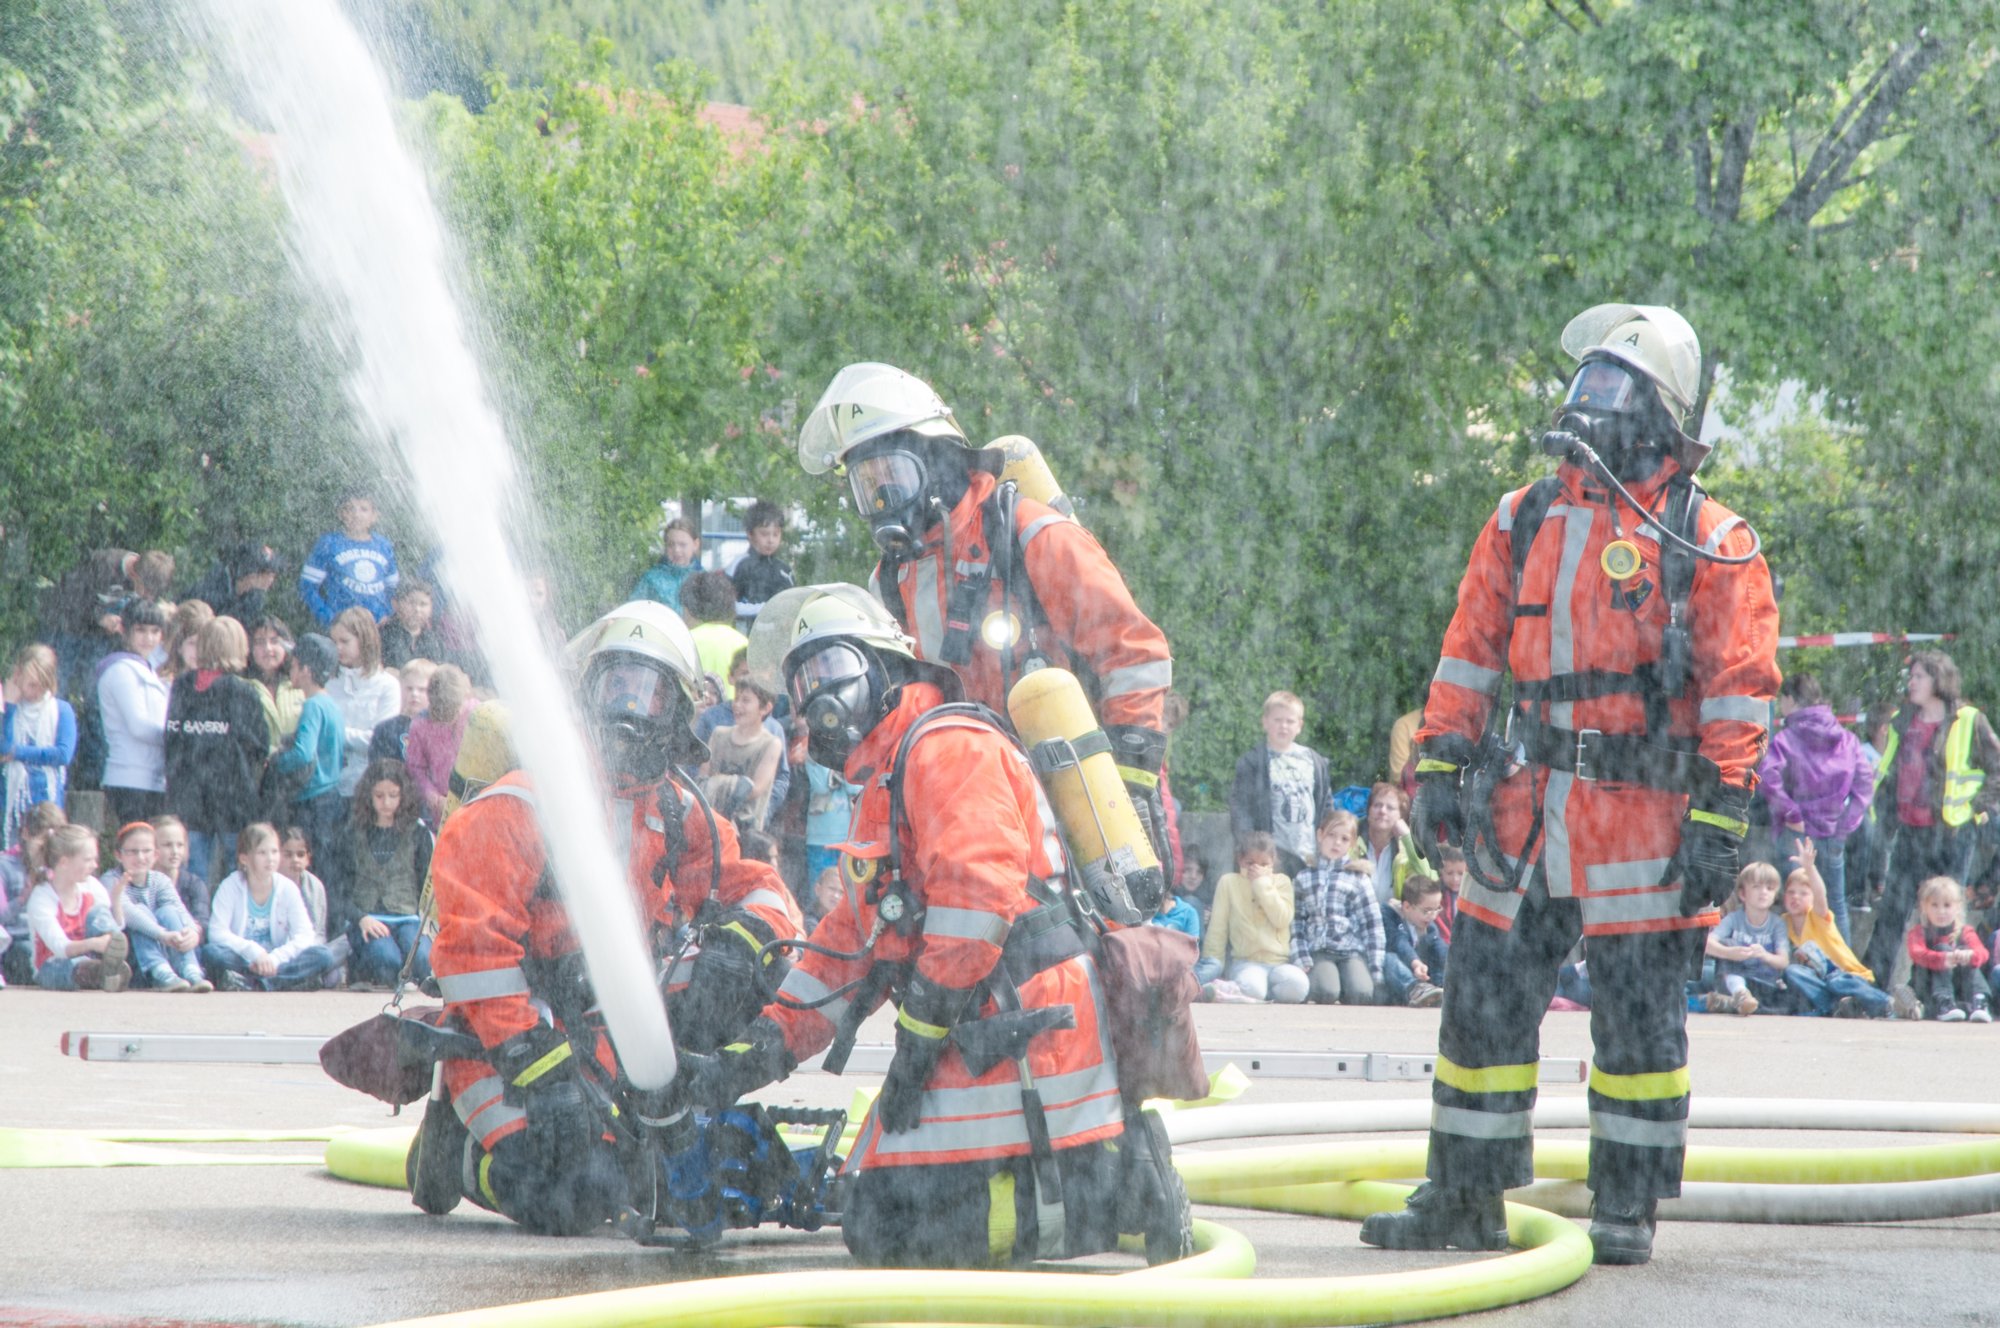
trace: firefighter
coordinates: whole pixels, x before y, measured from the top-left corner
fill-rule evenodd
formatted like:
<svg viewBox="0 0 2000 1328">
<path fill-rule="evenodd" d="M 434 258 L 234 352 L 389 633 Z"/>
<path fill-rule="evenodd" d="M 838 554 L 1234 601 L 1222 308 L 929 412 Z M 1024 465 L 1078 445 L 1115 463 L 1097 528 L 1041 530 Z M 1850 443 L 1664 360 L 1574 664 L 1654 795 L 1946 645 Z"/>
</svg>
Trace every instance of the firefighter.
<svg viewBox="0 0 2000 1328">
<path fill-rule="evenodd" d="M 1128 1132 L 1098 971 L 1068 895 L 1062 844 L 1025 755 L 980 707 L 956 704 L 960 686 L 950 670 L 925 661 L 879 605 L 839 587 L 805 604 L 783 669 L 815 759 L 863 786 L 848 844 L 842 846 L 843 901 L 822 920 L 778 994 L 741 1040 L 713 1058 L 684 1059 L 691 1101 L 719 1106 L 779 1078 L 823 1048 L 838 1066 L 858 1024 L 891 993 L 898 1007 L 895 1050 L 884 1084 L 845 1163 L 842 1236 L 861 1262 L 887 1266 L 980 1267 L 1090 1254 L 1114 1247 L 1119 1230 L 1148 1233 L 1163 1258 L 1185 1250 L 1185 1198 L 1163 1190 L 1164 1137 L 1151 1134 L 1157 1117 Z"/>
<path fill-rule="evenodd" d="M 1161 861 L 1170 862 L 1160 775 L 1166 749 L 1163 709 L 1173 679 L 1169 645 L 1163 633 L 1137 606 L 1116 567 L 1088 531 L 1071 517 L 1024 496 L 998 477 L 1005 460 L 999 451 L 974 448 L 942 399 L 927 384 L 887 364 L 861 363 L 846 366 L 827 388 L 799 433 L 799 456 L 809 474 L 844 467 L 858 512 L 867 520 L 882 555 L 870 584 L 914 641 L 917 658 L 948 665 L 959 675 L 968 698 L 1003 714 L 1008 691 L 1022 674 L 1049 662 L 1068 668 L 1082 679 Z"/>
<path fill-rule="evenodd" d="M 1670 308 L 1612 303 L 1584 311 L 1564 329 L 1562 348 L 1580 363 L 1543 448 L 1563 458 L 1555 478 L 1505 495 L 1475 542 L 1418 734 L 1416 836 L 1429 853 L 1445 842 L 1465 847 L 1478 870 L 1461 888 L 1433 1089 L 1428 1178 L 1401 1212 L 1369 1217 L 1361 1239 L 1385 1248 L 1505 1248 L 1502 1191 L 1533 1179 L 1531 1113 L 1536 1097 L 1539 1029 L 1561 962 L 1580 934 L 1588 937 L 1593 988 L 1590 1165 L 1596 1262 L 1637 1265 L 1650 1258 L 1657 1200 L 1679 1194 L 1689 1102 L 1683 985 L 1719 902 L 1730 894 L 1776 686 L 1777 615 L 1770 574 L 1743 520 L 1704 496 L 1692 478 L 1710 449 L 1687 434 L 1702 367 L 1695 332 Z M 1514 678 L 1508 735 L 1483 739 L 1506 673 Z"/>
<path fill-rule="evenodd" d="M 694 714 L 698 660 L 689 632 L 679 615 L 657 603 L 637 600 L 612 610 L 570 643 L 571 664 L 581 670 L 582 707 L 611 789 L 613 829 L 636 891 L 649 902 L 663 957 L 672 963 L 665 977 L 676 1044 L 693 1050 L 713 1050 L 735 1035 L 775 990 L 777 958 L 769 942 L 803 935 L 803 915 L 773 865 L 742 857 L 734 826 L 702 802 L 692 770 L 707 758 L 706 750 L 681 720 L 660 721 L 646 699 L 657 686 L 676 691 L 671 713 L 678 715 L 682 700 Z"/>
</svg>

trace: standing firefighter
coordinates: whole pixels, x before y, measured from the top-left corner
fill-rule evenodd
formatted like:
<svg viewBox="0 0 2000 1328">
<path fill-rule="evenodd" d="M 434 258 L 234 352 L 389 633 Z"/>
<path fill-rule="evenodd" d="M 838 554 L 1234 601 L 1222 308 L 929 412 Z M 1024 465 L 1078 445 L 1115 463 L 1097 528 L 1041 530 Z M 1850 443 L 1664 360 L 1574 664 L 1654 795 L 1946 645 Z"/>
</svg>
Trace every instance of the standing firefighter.
<svg viewBox="0 0 2000 1328">
<path fill-rule="evenodd" d="M 799 456 L 809 474 L 844 466 L 857 510 L 868 521 L 882 556 L 870 584 L 913 638 L 916 657 L 954 669 L 968 698 L 1004 714 L 1007 692 L 1023 674 L 1050 662 L 1073 670 L 1083 682 L 1161 861 L 1170 861 L 1159 778 L 1166 748 L 1163 707 L 1172 682 L 1171 654 L 1164 633 L 1138 608 L 1118 570 L 1088 531 L 1061 511 L 1016 492 L 1001 448 L 974 449 L 939 394 L 917 378 L 886 364 L 860 363 L 844 367 L 825 391 L 799 434 Z"/>
<path fill-rule="evenodd" d="M 826 1048 L 836 1069 L 859 1021 L 891 994 L 899 1007 L 894 1055 L 883 1087 L 846 1162 L 842 1230 L 850 1252 L 868 1264 L 977 1268 L 1110 1250 L 1121 1231 L 1145 1234 L 1155 1257 L 1175 1257 L 1186 1248 L 1186 1209 L 1156 1117 L 1132 1112 L 1129 1130 L 1100 971 L 1069 891 L 1063 845 L 1025 754 L 978 707 L 959 704 L 952 672 L 924 662 L 877 604 L 843 591 L 825 593 L 801 607 L 784 669 L 815 759 L 863 787 L 843 861 L 845 894 L 744 1039 L 715 1057 L 683 1060 L 695 1103 L 716 1106 L 788 1074 L 797 1062 Z"/>
<path fill-rule="evenodd" d="M 1562 347 L 1581 363 L 1542 447 L 1563 460 L 1555 477 L 1504 496 L 1475 543 L 1418 734 L 1416 835 L 1429 852 L 1442 842 L 1464 845 L 1478 870 L 1461 891 L 1434 1083 L 1428 1178 L 1402 1212 L 1368 1218 L 1361 1239 L 1384 1248 L 1504 1248 L 1503 1192 L 1533 1179 L 1531 1112 L 1536 1097 L 1539 1029 L 1561 961 L 1580 933 L 1589 937 L 1595 1055 L 1589 1087 L 1594 1252 L 1598 1263 L 1639 1264 L 1650 1258 L 1657 1200 L 1679 1194 L 1689 1102 L 1683 984 L 1717 904 L 1730 893 L 1779 673 L 1775 661 L 1777 616 L 1770 577 L 1751 530 L 1692 482 L 1708 448 L 1683 432 L 1700 377 L 1700 348 L 1688 323 L 1666 307 L 1612 304 L 1585 310 L 1564 329 Z M 1514 677 L 1509 733 L 1483 738 L 1505 674 Z"/>
</svg>

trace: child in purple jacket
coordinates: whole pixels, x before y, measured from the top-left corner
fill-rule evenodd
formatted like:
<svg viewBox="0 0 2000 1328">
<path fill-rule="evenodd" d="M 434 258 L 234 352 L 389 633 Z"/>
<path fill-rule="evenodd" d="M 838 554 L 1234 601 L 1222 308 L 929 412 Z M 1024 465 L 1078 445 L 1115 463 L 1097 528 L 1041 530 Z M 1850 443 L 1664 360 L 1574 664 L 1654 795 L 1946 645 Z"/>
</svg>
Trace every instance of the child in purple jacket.
<svg viewBox="0 0 2000 1328">
<path fill-rule="evenodd" d="M 1769 804 L 1783 879 L 1799 867 L 1798 842 L 1806 837 L 1814 841 L 1830 907 L 1843 939 L 1850 937 L 1844 845 L 1865 817 L 1874 791 L 1875 763 L 1857 737 L 1837 722 L 1814 675 L 1799 673 L 1784 678 L 1777 703 L 1782 723 L 1759 767 L 1759 792 Z"/>
</svg>

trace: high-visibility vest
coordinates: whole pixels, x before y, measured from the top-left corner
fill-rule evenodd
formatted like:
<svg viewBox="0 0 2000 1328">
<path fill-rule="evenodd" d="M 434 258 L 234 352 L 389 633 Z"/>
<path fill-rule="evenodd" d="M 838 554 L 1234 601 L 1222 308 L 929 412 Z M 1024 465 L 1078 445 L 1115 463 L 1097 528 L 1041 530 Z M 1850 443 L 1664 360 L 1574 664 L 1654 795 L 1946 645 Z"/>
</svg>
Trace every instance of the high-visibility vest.
<svg viewBox="0 0 2000 1328">
<path fill-rule="evenodd" d="M 1958 828 L 1972 820 L 1974 800 L 1983 787 L 1986 773 L 1972 765 L 1972 750 L 1979 711 L 1971 705 L 1962 705 L 1956 712 L 1947 734 L 1945 746 L 1945 779 L 1940 818 L 1947 827 Z M 1895 768 L 1903 725 L 1892 723 L 1878 769 L 1877 792 L 1891 776 Z"/>
</svg>

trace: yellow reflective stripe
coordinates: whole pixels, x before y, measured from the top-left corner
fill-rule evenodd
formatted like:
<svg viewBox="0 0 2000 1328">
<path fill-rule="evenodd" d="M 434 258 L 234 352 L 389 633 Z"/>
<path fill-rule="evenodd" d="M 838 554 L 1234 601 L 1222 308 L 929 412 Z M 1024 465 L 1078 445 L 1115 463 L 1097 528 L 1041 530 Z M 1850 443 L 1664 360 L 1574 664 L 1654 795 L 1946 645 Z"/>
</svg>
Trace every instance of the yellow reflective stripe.
<svg viewBox="0 0 2000 1328">
<path fill-rule="evenodd" d="M 1450 762 L 1429 758 L 1423 758 L 1417 764 L 1414 770 L 1416 774 L 1445 772 L 1454 773 L 1461 769 L 1458 765 Z"/>
<path fill-rule="evenodd" d="M 1655 1101 L 1675 1099 L 1689 1095 L 1691 1088 L 1690 1072 L 1686 1067 L 1671 1071 L 1624 1075 L 1606 1072 L 1593 1065 L 1589 1082 L 1590 1090 L 1603 1096 L 1622 1101 Z"/>
<path fill-rule="evenodd" d="M 989 1219 L 988 1223 L 989 1255 L 996 1263 L 1010 1262 L 1016 1240 L 1015 1185 L 1013 1173 L 1003 1170 L 989 1178 Z"/>
<path fill-rule="evenodd" d="M 1434 1075 L 1436 1079 L 1461 1092 L 1474 1093 L 1521 1092 L 1534 1090 L 1538 1084 L 1538 1064 L 1533 1063 L 1474 1068 L 1460 1066 L 1440 1055 L 1436 1060 Z"/>
<path fill-rule="evenodd" d="M 1120 765 L 1116 767 L 1122 782 L 1126 784 L 1147 788 L 1157 788 L 1160 777 L 1156 773 L 1129 766 Z"/>
<path fill-rule="evenodd" d="M 929 1024 L 916 1019 L 908 1013 L 906 1008 L 899 1007 L 897 1021 L 898 1025 L 919 1036 L 935 1040 L 942 1039 L 948 1036 L 950 1031 L 948 1027 Z"/>
<path fill-rule="evenodd" d="M 1687 813 L 1687 819 L 1717 826 L 1739 836 L 1746 836 L 1749 827 L 1747 822 L 1698 809 L 1690 808 Z"/>
<path fill-rule="evenodd" d="M 477 1176 L 479 1189 L 496 1212 L 500 1207 L 498 1199 L 490 1184 L 490 1171 L 493 1159 L 489 1152 L 481 1156 Z"/>
<path fill-rule="evenodd" d="M 565 1040 L 561 1045 L 552 1050 L 525 1069 L 513 1082 L 516 1087 L 524 1087 L 532 1083 L 568 1059 L 571 1054 L 571 1045 Z"/>
<path fill-rule="evenodd" d="M 730 923 L 723 927 L 723 931 L 736 933 L 749 945 L 753 954 L 762 950 L 763 944 L 741 921 Z M 763 953 L 763 963 L 768 965 L 775 961 L 776 951 Z"/>
</svg>

